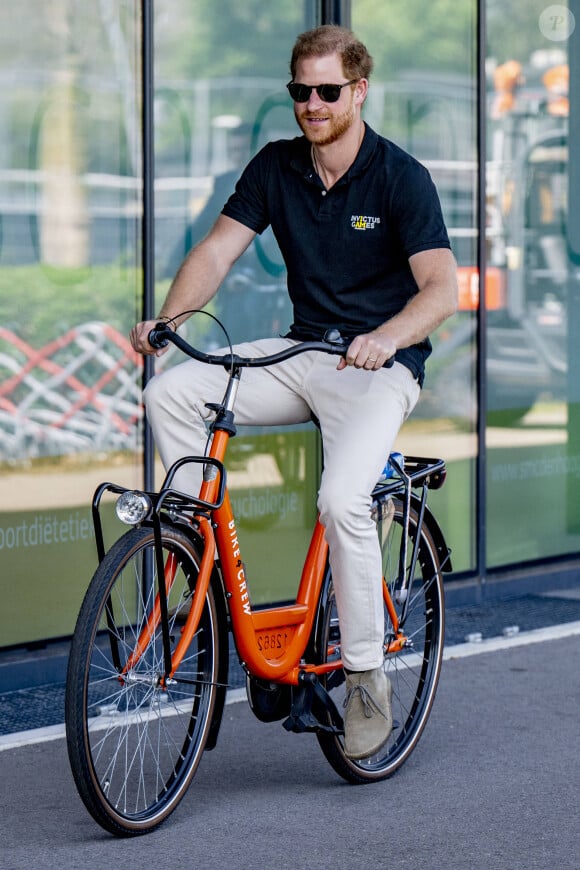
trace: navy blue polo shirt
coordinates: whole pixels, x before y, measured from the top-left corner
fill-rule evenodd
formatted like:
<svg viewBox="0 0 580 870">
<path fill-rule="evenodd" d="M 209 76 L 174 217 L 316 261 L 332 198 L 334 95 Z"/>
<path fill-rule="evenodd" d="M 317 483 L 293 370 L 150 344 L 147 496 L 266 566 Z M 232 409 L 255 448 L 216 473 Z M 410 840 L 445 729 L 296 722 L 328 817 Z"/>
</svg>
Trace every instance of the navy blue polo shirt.
<svg viewBox="0 0 580 870">
<path fill-rule="evenodd" d="M 411 255 L 425 250 L 450 247 L 437 192 L 427 170 L 409 154 L 365 125 L 365 136 L 354 163 L 330 190 L 326 191 L 312 164 L 310 142 L 304 137 L 268 143 L 249 163 L 222 212 L 260 234 L 271 224 L 286 266 L 288 289 L 295 313 L 289 336 L 301 340 L 320 339 L 328 328 L 336 327 L 346 339 L 372 330 L 400 311 L 418 289 L 407 260 Z M 396 359 L 407 366 L 422 384 L 424 373 L 424 363 L 431 350 L 429 339 L 397 352 Z"/>
</svg>

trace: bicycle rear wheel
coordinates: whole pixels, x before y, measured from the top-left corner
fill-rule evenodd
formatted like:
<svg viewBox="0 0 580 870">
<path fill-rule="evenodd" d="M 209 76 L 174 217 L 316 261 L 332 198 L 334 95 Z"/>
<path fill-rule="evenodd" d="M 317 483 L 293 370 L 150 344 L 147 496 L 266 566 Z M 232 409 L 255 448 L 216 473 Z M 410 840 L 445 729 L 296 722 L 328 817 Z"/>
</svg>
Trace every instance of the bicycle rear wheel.
<svg viewBox="0 0 580 870">
<path fill-rule="evenodd" d="M 116 835 L 134 835 L 148 832 L 164 821 L 180 802 L 198 767 L 209 733 L 216 696 L 219 661 L 218 616 L 210 584 L 199 626 L 172 684 L 165 687 L 160 683 L 165 671 L 160 624 L 153 631 L 144 629 L 153 607 L 158 585 L 152 528 L 134 528 L 117 541 L 97 569 L 81 607 L 71 648 L 67 678 L 65 711 L 68 753 L 75 782 L 88 811 L 103 828 Z M 169 635 L 172 650 L 178 641 L 196 583 L 201 556 L 186 534 L 165 524 L 161 530 L 166 573 L 175 576 L 168 595 Z M 130 659 L 141 636 L 144 649 L 131 663 Z"/>
<path fill-rule="evenodd" d="M 402 650 L 385 654 L 384 668 L 392 684 L 393 731 L 387 743 L 373 756 L 357 761 L 347 758 L 344 752 L 343 738 L 328 732 L 318 732 L 317 736 L 324 755 L 335 770 L 350 783 L 364 783 L 388 778 L 404 763 L 418 743 L 431 711 L 440 674 L 444 637 L 444 591 L 437 547 L 428 529 L 424 525 L 420 528 L 418 557 L 413 578 L 409 583 L 409 605 L 403 629 L 408 643 Z M 399 554 L 404 530 L 402 501 L 397 496 L 373 504 L 373 515 L 376 519 L 383 560 L 383 576 L 397 613 L 401 614 L 401 605 L 396 603 L 394 589 L 399 569 Z M 340 627 L 331 582 L 327 588 L 327 597 L 320 646 L 322 661 L 329 661 L 340 655 L 332 650 L 340 640 Z M 345 695 L 344 672 L 338 669 L 327 677 L 326 686 L 338 708 L 342 708 Z M 409 551 L 417 535 L 418 514 L 412 509 L 409 526 Z M 385 606 L 385 651 L 395 636 L 390 617 Z M 407 574 L 411 568 L 409 552 Z"/>
</svg>

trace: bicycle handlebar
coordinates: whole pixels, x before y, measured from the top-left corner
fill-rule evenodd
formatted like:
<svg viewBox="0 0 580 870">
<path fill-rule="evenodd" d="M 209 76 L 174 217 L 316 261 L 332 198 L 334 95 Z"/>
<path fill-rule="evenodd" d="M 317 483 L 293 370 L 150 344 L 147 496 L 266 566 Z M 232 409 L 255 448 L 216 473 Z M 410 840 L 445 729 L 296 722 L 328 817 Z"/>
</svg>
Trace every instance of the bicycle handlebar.
<svg viewBox="0 0 580 870">
<path fill-rule="evenodd" d="M 157 349 L 165 347 L 169 341 L 174 344 L 188 356 L 196 360 L 207 364 L 241 368 L 258 367 L 264 367 L 284 361 L 301 353 L 313 350 L 342 356 L 346 354 L 350 342 L 342 337 L 337 329 L 327 329 L 323 341 L 305 341 L 274 354 L 253 358 L 241 357 L 233 353 L 228 353 L 219 356 L 205 353 L 195 348 L 179 335 L 166 323 L 160 322 L 149 332 L 148 339 L 151 346 Z M 389 358 L 382 367 L 392 367 L 395 358 Z"/>
</svg>

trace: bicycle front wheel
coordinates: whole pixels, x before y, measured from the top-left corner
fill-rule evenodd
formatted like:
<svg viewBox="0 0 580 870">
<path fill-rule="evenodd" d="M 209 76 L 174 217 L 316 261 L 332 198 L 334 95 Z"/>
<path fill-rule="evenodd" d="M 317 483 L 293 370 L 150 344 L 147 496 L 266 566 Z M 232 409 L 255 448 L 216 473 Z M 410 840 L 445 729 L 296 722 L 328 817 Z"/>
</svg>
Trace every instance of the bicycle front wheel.
<svg viewBox="0 0 580 870">
<path fill-rule="evenodd" d="M 65 710 L 68 753 L 75 782 L 88 811 L 102 827 L 114 834 L 124 836 L 146 833 L 164 821 L 180 802 L 198 767 L 207 739 L 215 703 L 219 663 L 218 622 L 215 598 L 210 585 L 198 629 L 173 680 L 166 686 L 163 641 L 159 617 L 153 617 L 158 586 L 153 529 L 136 527 L 116 542 L 98 568 L 92 580 L 79 613 L 68 666 Z M 162 526 L 162 538 L 168 602 L 168 638 L 172 650 L 178 642 L 196 584 L 201 557 L 187 535 L 167 525 Z"/>
<path fill-rule="evenodd" d="M 319 732 L 317 736 L 326 758 L 337 772 L 348 781 L 359 784 L 388 778 L 404 763 L 418 743 L 432 709 L 440 673 L 444 639 L 444 592 L 437 547 L 428 529 L 423 524 L 419 531 L 417 513 L 412 509 L 409 524 L 409 551 L 407 563 L 407 574 L 411 569 L 412 544 L 419 534 L 418 556 L 413 577 L 409 577 L 408 609 L 402 628 L 407 642 L 402 649 L 394 651 L 395 632 L 388 610 L 385 605 L 385 652 L 384 669 L 392 684 L 393 731 L 388 741 L 375 755 L 356 762 L 346 757 L 342 737 L 328 732 Z M 372 506 L 382 553 L 383 577 L 399 619 L 403 607 L 396 602 L 396 584 L 399 571 L 399 556 L 404 530 L 402 501 L 396 496 Z M 332 584 L 328 584 L 320 646 L 322 661 L 330 661 L 340 654 L 334 650 L 340 642 L 340 628 Z M 338 708 L 342 708 L 345 695 L 344 673 L 338 669 L 327 677 L 326 686 Z"/>
</svg>

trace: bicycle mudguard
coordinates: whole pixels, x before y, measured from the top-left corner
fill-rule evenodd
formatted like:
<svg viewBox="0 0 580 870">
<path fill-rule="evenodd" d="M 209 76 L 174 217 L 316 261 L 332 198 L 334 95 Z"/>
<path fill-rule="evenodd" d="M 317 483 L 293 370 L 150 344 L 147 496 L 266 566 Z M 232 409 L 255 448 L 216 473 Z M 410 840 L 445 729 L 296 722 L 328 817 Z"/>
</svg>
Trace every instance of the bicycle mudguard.
<svg viewBox="0 0 580 870">
<path fill-rule="evenodd" d="M 210 580 L 210 585 L 214 594 L 218 618 L 219 657 L 218 680 L 215 703 L 208 735 L 204 749 L 208 752 L 216 746 L 223 715 L 228 685 L 229 671 L 229 627 L 227 601 L 221 575 L 215 565 Z M 174 525 L 187 533 L 196 547 L 200 548 L 204 545 L 202 538 L 189 524 L 177 521 Z"/>
<path fill-rule="evenodd" d="M 322 648 L 322 634 L 326 616 L 326 609 L 328 605 L 329 593 L 332 582 L 332 575 L 327 555 L 327 558 L 323 581 L 316 609 L 316 615 L 313 623 L 311 635 L 305 653 L 307 660 L 319 663 L 323 662 L 324 651 Z"/>
<path fill-rule="evenodd" d="M 216 747 L 223 714 L 228 684 L 229 666 L 229 631 L 227 606 L 222 581 L 216 569 L 214 569 L 210 583 L 213 589 L 218 613 L 219 660 L 217 693 L 210 727 L 205 747 L 206 752 Z"/>
<path fill-rule="evenodd" d="M 435 544 L 440 562 L 441 570 L 444 574 L 452 572 L 451 551 L 446 542 L 444 535 L 438 522 L 427 503 L 424 508 L 424 514 L 423 523 L 427 528 L 431 535 Z M 411 501 L 413 505 L 417 510 L 420 508 L 421 500 L 414 492 L 411 497 Z"/>
</svg>

